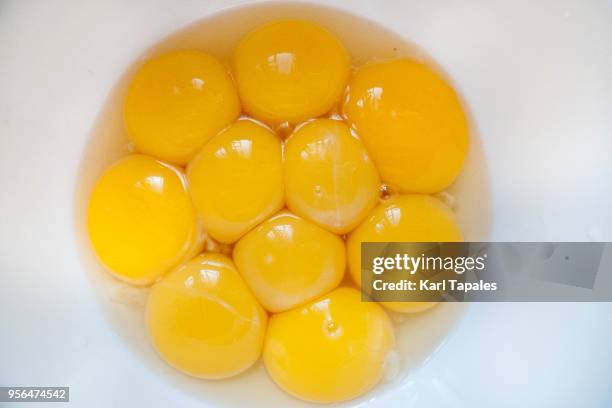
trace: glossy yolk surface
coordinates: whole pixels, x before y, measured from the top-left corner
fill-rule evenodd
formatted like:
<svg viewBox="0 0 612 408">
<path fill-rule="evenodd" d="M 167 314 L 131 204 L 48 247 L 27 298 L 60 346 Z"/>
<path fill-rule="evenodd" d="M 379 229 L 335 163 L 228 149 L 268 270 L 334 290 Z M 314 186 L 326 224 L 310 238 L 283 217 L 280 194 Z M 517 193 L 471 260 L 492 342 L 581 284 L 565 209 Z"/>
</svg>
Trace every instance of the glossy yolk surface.
<svg viewBox="0 0 612 408">
<path fill-rule="evenodd" d="M 378 304 L 371 302 L 361 302 L 360 293 L 355 289 L 344 287 L 339 288 L 309 304 L 271 317 L 265 343 L 263 357 L 266 368 L 270 376 L 281 388 L 298 398 L 309 401 L 327 403 L 351 399 L 363 394 L 376 385 L 382 377 L 385 361 L 395 344 L 393 329 L 389 318 L 385 312 Z"/>
<path fill-rule="evenodd" d="M 190 164 L 187 171 L 190 192 L 196 207 L 204 223 L 206 231 L 214 238 L 223 243 L 232 243 L 253 227 L 284 206 L 284 192 L 282 176 L 282 156 L 280 140 L 268 129 L 252 121 L 241 120 L 236 122 L 216 136 L 206 145 Z"/>
<path fill-rule="evenodd" d="M 305 303 L 333 289 L 340 283 L 345 271 L 345 251 L 344 242 L 337 236 L 305 220 L 284 210 L 245 235 L 235 246 L 233 256 L 239 270 L 247 283 L 265 308 L 273 312 L 283 311 Z"/>
<path fill-rule="evenodd" d="M 424 64 L 407 58 L 388 62 L 375 63 L 363 66 L 353 75 L 343 109 L 344 114 L 366 146 L 376 164 L 383 181 L 397 192 L 430 193 L 441 191 L 454 181 L 462 167 L 468 144 L 468 130 L 465 116 L 458 98 L 453 89 L 439 76 Z"/>
<path fill-rule="evenodd" d="M 379 205 L 349 236 L 347 240 L 347 256 L 350 273 L 354 281 L 359 285 L 361 281 L 361 242 L 454 242 L 462 240 L 462 235 L 454 215 L 450 209 L 439 200 L 433 197 L 424 195 L 401 195 L 390 198 Z M 435 304 L 431 302 L 385 302 L 381 304 L 392 310 L 403 312 L 416 312 L 421 311 Z"/>
<path fill-rule="evenodd" d="M 265 25 L 250 32 L 242 40 L 234 53 L 234 72 L 244 110 L 254 117 L 270 124 L 275 124 L 284 122 L 297 123 L 327 113 L 339 101 L 350 74 L 350 58 L 345 48 L 333 35 L 323 28 L 310 22 L 298 20 L 282 20 Z"/>
<path fill-rule="evenodd" d="M 182 165 L 188 162 L 204 143 L 237 118 L 240 112 L 240 107 L 236 90 L 228 73 L 221 63 L 211 56 L 200 51 L 177 51 L 148 60 L 134 76 L 128 90 L 124 108 L 124 116 L 129 136 L 139 151 L 173 163 Z"/>
<path fill-rule="evenodd" d="M 94 188 L 90 199 L 87 222 L 89 235 L 94 249 L 102 263 L 119 278 L 133 284 L 143 285 L 151 283 L 198 249 L 200 242 L 195 212 L 188 195 L 182 175 L 179 171 L 152 158 L 141 155 L 130 155 L 120 160 L 110 167 L 100 178 Z"/>
<path fill-rule="evenodd" d="M 218 379 L 235 375 L 247 369 L 259 358 L 265 334 L 267 316 L 245 284 L 229 258 L 219 254 L 203 254 L 191 260 L 166 276 L 152 288 L 148 301 L 146 318 L 149 331 L 154 345 L 160 354 L 170 365 L 183 372 L 196 377 L 208 379 Z"/>
<path fill-rule="evenodd" d="M 377 204 L 380 192 L 380 182 L 377 171 L 361 142 L 352 136 L 349 129 L 343 122 L 329 119 L 316 119 L 298 128 L 287 141 L 285 147 L 285 183 L 287 206 L 296 213 L 335 233 L 344 234 L 356 227 L 359 223 Z"/>
</svg>

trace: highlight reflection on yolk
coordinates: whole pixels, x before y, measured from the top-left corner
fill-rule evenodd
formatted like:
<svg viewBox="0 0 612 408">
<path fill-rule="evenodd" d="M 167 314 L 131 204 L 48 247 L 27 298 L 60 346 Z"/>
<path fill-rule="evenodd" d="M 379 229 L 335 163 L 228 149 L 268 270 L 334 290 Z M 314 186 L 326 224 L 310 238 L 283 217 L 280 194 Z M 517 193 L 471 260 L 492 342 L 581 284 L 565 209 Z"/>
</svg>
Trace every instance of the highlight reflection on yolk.
<svg viewBox="0 0 612 408">
<path fill-rule="evenodd" d="M 436 193 L 449 186 L 456 178 L 463 165 L 468 143 L 468 130 L 465 116 L 458 98 L 453 89 L 425 64 L 413 60 L 402 59 L 393 61 L 368 64 L 357 70 L 350 82 L 343 111 L 351 125 L 363 141 L 377 166 L 382 179 L 392 190 L 410 193 Z"/>
<path fill-rule="evenodd" d="M 128 90 L 124 108 L 124 114 L 128 135 L 139 151 L 179 165 L 185 165 L 201 147 L 207 141 L 219 131 L 237 118 L 240 112 L 238 96 L 228 72 L 218 60 L 208 54 L 197 51 L 179 51 L 166 54 L 147 61 L 134 76 Z"/>
<path fill-rule="evenodd" d="M 285 175 L 287 206 L 298 214 L 337 234 L 345 234 L 354 228 L 378 202 L 380 183 L 377 171 L 361 142 L 352 136 L 349 129 L 343 122 L 329 119 L 318 119 L 307 123 L 294 132 L 287 141 L 285 147 Z"/>
<path fill-rule="evenodd" d="M 267 24 L 252 31 L 242 39 L 234 54 L 234 72 L 244 110 L 254 117 L 270 124 L 277 124 L 287 121 L 294 124 L 327 113 L 339 100 L 350 75 L 350 58 L 345 48 L 335 37 L 322 27 L 306 21 L 296 20 L 284 20 Z"/>
<path fill-rule="evenodd" d="M 266 368 L 270 376 L 281 388 L 298 398 L 308 401 L 323 403 L 338 402 L 354 398 L 368 391 L 378 383 L 384 374 L 385 361 L 395 345 L 394 333 L 390 319 L 382 308 L 374 302 L 362 302 L 359 291 L 346 287 L 342 287 L 302 307 L 271 316 L 264 346 L 263 358 Z"/>
<path fill-rule="evenodd" d="M 462 240 L 462 235 L 454 215 L 450 209 L 439 200 L 433 197 L 424 195 L 401 195 L 389 199 L 380 204 L 349 236 L 347 240 L 347 258 L 350 272 L 354 281 L 359 285 L 361 281 L 361 242 L 454 242 Z M 385 302 L 381 305 L 399 312 L 416 312 L 424 310 L 434 305 L 434 302 Z"/>
<path fill-rule="evenodd" d="M 242 120 L 236 122 L 216 136 L 207 144 L 189 165 L 187 172 L 190 193 L 202 219 L 207 232 L 214 238 L 223 243 L 233 243 L 250 229 L 283 207 L 284 203 L 284 192 L 282 176 L 282 156 L 280 140 L 268 129 L 252 121 Z"/>
<path fill-rule="evenodd" d="M 119 278 L 133 284 L 143 285 L 150 284 L 185 258 L 196 253 L 200 248 L 199 231 L 194 210 L 186 190 L 182 175 L 179 171 L 152 158 L 141 155 L 130 155 L 113 164 L 100 178 L 94 188 L 90 198 L 87 222 L 90 240 L 96 253 L 104 265 Z"/>
<path fill-rule="evenodd" d="M 260 356 L 266 328 L 267 316 L 248 289 L 230 259 L 223 255 L 207 253 L 197 257 L 167 275 L 151 289 L 147 306 L 147 325 L 155 347 L 165 360 L 177 369 L 195 377 L 210 379 L 218 379 L 235 375 L 249 368 Z"/>
<path fill-rule="evenodd" d="M 247 283 L 264 307 L 273 312 L 283 311 L 311 300 L 335 288 L 341 282 L 345 269 L 345 251 L 344 242 L 337 236 L 284 210 L 263 223 L 245 235 L 235 246 L 233 255 L 239 270 Z"/>
</svg>

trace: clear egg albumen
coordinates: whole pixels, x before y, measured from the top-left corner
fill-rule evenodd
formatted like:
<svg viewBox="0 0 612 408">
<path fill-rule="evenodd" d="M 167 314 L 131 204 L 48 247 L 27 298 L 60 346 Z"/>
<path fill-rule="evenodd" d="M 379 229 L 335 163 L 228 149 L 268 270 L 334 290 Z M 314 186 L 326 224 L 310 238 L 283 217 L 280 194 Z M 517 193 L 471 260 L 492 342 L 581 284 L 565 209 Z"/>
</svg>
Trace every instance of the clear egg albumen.
<svg viewBox="0 0 612 408">
<path fill-rule="evenodd" d="M 166 38 L 146 52 L 145 58 L 175 49 L 201 49 L 229 64 L 230 56 L 241 37 L 251 28 L 266 22 L 281 18 L 301 18 L 317 22 L 332 31 L 347 48 L 355 65 L 360 65 L 371 60 L 407 56 L 424 61 L 439 71 L 425 53 L 396 35 L 369 21 L 326 7 L 302 5 L 265 4 L 230 10 L 204 19 Z M 168 368 L 156 355 L 149 345 L 143 319 L 144 300 L 149 289 L 134 288 L 118 282 L 104 272 L 92 255 L 88 246 L 85 225 L 79 225 L 85 263 L 111 324 L 133 352 L 138 355 L 153 369 L 180 387 L 201 399 L 220 406 L 229 406 L 249 401 L 250 405 L 267 406 L 272 401 L 288 406 L 299 406 L 303 404 L 281 392 L 267 377 L 261 363 L 239 376 L 225 381 L 209 383 L 188 378 Z M 412 315 L 390 314 L 396 326 L 396 349 L 389 355 L 384 382 L 361 399 L 375 398 L 413 370 L 442 343 L 447 333 L 460 318 L 466 306 L 461 304 L 442 304 L 424 313 Z M 126 72 L 105 103 L 95 125 L 81 165 L 81 177 L 77 189 L 76 216 L 81 224 L 86 209 L 89 192 L 96 179 L 108 165 L 130 151 L 123 127 L 121 107 L 129 79 L 139 65 L 138 61 Z M 470 134 L 470 149 L 463 174 L 448 192 L 454 197 L 460 226 L 466 239 L 485 239 L 488 223 L 488 184 L 477 134 L 472 126 Z M 290 134 L 291 128 L 279 133 Z"/>
</svg>

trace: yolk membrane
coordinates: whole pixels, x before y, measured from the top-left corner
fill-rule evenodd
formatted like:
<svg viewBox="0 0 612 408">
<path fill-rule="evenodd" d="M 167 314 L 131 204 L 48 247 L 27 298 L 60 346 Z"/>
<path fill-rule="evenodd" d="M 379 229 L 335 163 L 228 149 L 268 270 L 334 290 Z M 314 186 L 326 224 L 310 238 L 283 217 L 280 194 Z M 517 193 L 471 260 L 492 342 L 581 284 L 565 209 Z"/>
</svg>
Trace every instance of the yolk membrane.
<svg viewBox="0 0 612 408">
<path fill-rule="evenodd" d="M 401 195 L 392 197 L 379 205 L 349 236 L 347 240 L 347 257 L 350 273 L 355 283 L 359 286 L 361 282 L 361 242 L 453 242 L 462 241 L 462 235 L 454 215 L 450 209 L 438 199 L 425 195 Z M 434 302 L 385 302 L 381 304 L 394 311 L 409 313 L 422 311 L 434 305 Z"/>
<path fill-rule="evenodd" d="M 146 321 L 154 346 L 165 361 L 180 371 L 195 377 L 207 379 L 219 379 L 235 375 L 248 369 L 260 356 L 264 339 L 267 320 L 267 316 L 247 287 L 230 259 L 224 255 L 208 253 L 199 256 L 184 264 L 166 276 L 152 288 L 147 305 Z"/>
<path fill-rule="evenodd" d="M 351 135 L 349 128 L 341 121 L 326 119 L 316 119 L 298 128 L 286 142 L 284 159 L 286 200 L 288 208 L 300 215 L 337 234 L 344 234 L 355 228 L 359 223 L 377 204 L 380 192 L 380 180 L 376 169 L 361 142 Z"/>
<path fill-rule="evenodd" d="M 345 269 L 345 247 L 341 238 L 285 210 L 255 228 L 238 241 L 234 249 L 233 256 L 239 270 L 249 286 L 266 309 L 273 312 L 280 312 L 305 303 L 335 288 L 341 282 Z"/>
<path fill-rule="evenodd" d="M 352 288 L 342 287 L 302 307 L 274 315 L 270 319 L 264 347 L 263 358 L 267 370 L 272 379 L 284 390 L 295 397 L 308 401 L 320 403 L 332 403 L 351 399 L 363 394 L 375 386 L 381 379 L 384 373 L 385 362 L 395 345 L 394 333 L 391 321 L 383 309 L 375 302 L 362 302 L 360 292 Z"/>
<path fill-rule="evenodd" d="M 377 166 L 382 179 L 394 192 L 417 193 L 434 193 L 443 190 L 453 182 L 462 168 L 468 144 L 468 128 L 464 112 L 456 93 L 442 78 L 423 63 L 407 59 L 401 59 L 388 62 L 372 63 L 362 67 L 352 76 L 343 108 L 344 114 L 365 145 Z"/>
<path fill-rule="evenodd" d="M 280 140 L 268 129 L 252 121 L 240 120 L 231 125 L 207 143 L 190 164 L 187 170 L 190 192 L 195 205 L 203 221 L 206 231 L 215 239 L 223 243 L 233 243 L 254 226 L 282 208 L 284 204 L 284 193 L 282 175 L 282 154 Z"/>
<path fill-rule="evenodd" d="M 179 51 L 162 55 L 146 62 L 134 76 L 129 86 L 124 108 L 124 116 L 128 135 L 140 152 L 180 165 L 185 165 L 203 145 L 219 131 L 235 120 L 240 112 L 238 96 L 229 74 L 223 65 L 213 57 L 205 53 L 197 51 Z"/>
<path fill-rule="evenodd" d="M 179 170 L 147 156 L 139 155 L 130 155 L 118 161 L 105 171 L 96 184 L 90 198 L 87 222 L 90 240 L 97 255 L 103 264 L 117 277 L 132 284 L 143 285 L 150 284 L 190 255 L 193 256 L 202 246 L 195 212 L 187 192 L 183 176 Z"/>
<path fill-rule="evenodd" d="M 350 58 L 345 48 L 330 32 L 315 24 L 300 20 L 282 20 L 259 27 L 247 34 L 238 45 L 234 55 L 234 72 L 244 110 L 250 115 L 269 124 L 279 124 L 285 122 L 296 123 L 319 116 L 331 110 L 340 99 L 350 74 Z"/>
</svg>

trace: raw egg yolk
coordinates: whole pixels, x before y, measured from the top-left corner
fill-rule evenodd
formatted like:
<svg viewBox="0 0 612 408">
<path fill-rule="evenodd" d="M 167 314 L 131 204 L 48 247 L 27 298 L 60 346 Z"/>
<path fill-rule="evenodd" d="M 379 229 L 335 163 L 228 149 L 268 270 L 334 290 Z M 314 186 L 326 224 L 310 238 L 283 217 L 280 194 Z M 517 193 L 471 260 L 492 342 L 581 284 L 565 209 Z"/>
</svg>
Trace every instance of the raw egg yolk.
<svg viewBox="0 0 612 408">
<path fill-rule="evenodd" d="M 263 357 L 266 368 L 270 376 L 282 389 L 296 397 L 310 402 L 327 403 L 347 400 L 360 396 L 375 386 L 381 379 L 384 373 L 385 361 L 395 345 L 392 323 L 383 309 L 375 302 L 362 302 L 359 291 L 346 287 L 342 287 L 302 307 L 278 314 L 271 317 L 264 347 Z"/>
<path fill-rule="evenodd" d="M 362 67 L 353 75 L 343 109 L 344 114 L 367 148 L 377 166 L 383 181 L 395 192 L 434 193 L 443 190 L 453 182 L 462 168 L 468 144 L 468 129 L 466 119 L 459 100 L 455 92 L 442 78 L 423 63 L 407 59 L 402 59 L 389 62 L 373 63 Z"/>
<path fill-rule="evenodd" d="M 283 207 L 284 203 L 284 193 L 282 175 L 282 154 L 280 140 L 268 129 L 254 122 L 247 120 L 239 120 L 216 136 L 208 143 L 203 148 L 189 165 L 187 172 L 190 193 L 207 231 L 213 238 L 223 243 L 233 243 L 253 227 Z"/>
<path fill-rule="evenodd" d="M 264 339 L 267 319 L 266 314 L 247 287 L 230 259 L 224 255 L 208 253 L 199 256 L 184 264 L 164 277 L 161 281 L 154 285 L 150 293 L 147 306 L 146 321 L 154 346 L 165 361 L 180 371 L 195 377 L 207 379 L 219 379 L 235 375 L 248 369 L 260 356 Z"/>
<path fill-rule="evenodd" d="M 377 204 L 380 193 L 380 180 L 376 169 L 361 142 L 351 135 L 349 128 L 342 122 L 329 119 L 316 119 L 298 128 L 287 141 L 285 147 L 285 183 L 287 206 L 296 213 L 337 234 L 344 234 L 355 228 L 359 223 Z"/>
<path fill-rule="evenodd" d="M 180 165 L 186 164 L 202 145 L 239 116 L 240 108 L 237 93 L 228 72 L 218 60 L 205 53 L 197 51 L 180 51 L 163 55 L 145 62 L 133 78 L 128 90 L 124 108 L 124 114 L 128 135 L 140 152 Z"/>
<path fill-rule="evenodd" d="M 453 242 L 462 241 L 462 235 L 453 213 L 444 203 L 434 197 L 423 195 L 401 195 L 392 197 L 379 205 L 349 236 L 347 240 L 347 254 L 349 270 L 354 281 L 359 285 L 361 281 L 361 242 Z M 434 302 L 383 302 L 384 306 L 392 310 L 405 313 L 422 311 L 434 305 Z"/>
<path fill-rule="evenodd" d="M 341 282 L 345 269 L 345 248 L 342 239 L 310 222 L 284 210 L 260 225 L 240 239 L 234 249 L 233 256 L 239 270 L 247 283 L 265 308 L 273 312 L 280 312 L 305 303 L 335 288 Z"/>
<path fill-rule="evenodd" d="M 282 20 L 265 25 L 248 33 L 239 44 L 234 54 L 234 71 L 243 107 L 248 114 L 270 124 L 288 122 L 294 124 L 323 114 L 331 110 L 341 98 L 350 74 L 350 58 L 345 48 L 331 33 L 316 24 L 299 20 Z"/>
<path fill-rule="evenodd" d="M 180 171 L 147 156 L 139 155 L 130 155 L 120 160 L 105 171 L 95 186 L 90 198 L 87 223 L 90 239 L 96 253 L 103 264 L 117 277 L 132 284 L 143 285 L 150 284 L 189 255 L 195 253 L 201 241 L 195 212 L 185 186 L 184 178 Z"/>
</svg>

